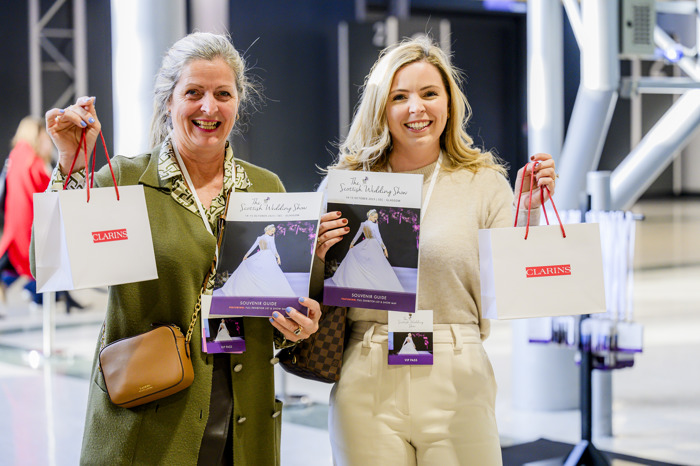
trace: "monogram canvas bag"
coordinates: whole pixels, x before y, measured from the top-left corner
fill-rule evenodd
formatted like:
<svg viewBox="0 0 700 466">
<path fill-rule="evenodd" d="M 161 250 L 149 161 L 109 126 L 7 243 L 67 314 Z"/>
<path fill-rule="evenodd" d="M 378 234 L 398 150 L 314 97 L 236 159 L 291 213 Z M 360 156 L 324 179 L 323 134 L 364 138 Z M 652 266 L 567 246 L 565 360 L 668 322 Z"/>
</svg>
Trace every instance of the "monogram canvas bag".
<svg viewBox="0 0 700 466">
<path fill-rule="evenodd" d="M 347 308 L 339 307 L 323 306 L 321 318 L 318 331 L 296 345 L 292 347 L 280 350 L 277 355 L 281 366 L 287 372 L 303 378 L 328 383 L 333 383 L 339 380 L 342 363 L 345 340 L 346 320 Z"/>
</svg>

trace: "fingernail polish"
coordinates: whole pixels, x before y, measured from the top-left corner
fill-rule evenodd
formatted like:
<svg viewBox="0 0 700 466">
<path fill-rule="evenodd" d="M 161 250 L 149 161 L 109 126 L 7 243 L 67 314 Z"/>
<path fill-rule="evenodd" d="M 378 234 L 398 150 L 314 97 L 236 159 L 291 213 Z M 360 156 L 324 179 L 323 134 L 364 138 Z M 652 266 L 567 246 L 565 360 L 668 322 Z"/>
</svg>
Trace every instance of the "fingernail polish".
<svg viewBox="0 0 700 466">
<path fill-rule="evenodd" d="M 341 216 L 341 212 L 339 211 L 337 211 L 336 214 L 338 217 Z"/>
<path fill-rule="evenodd" d="M 342 222 L 343 224 L 347 224 L 348 222 L 348 220 L 347 219 L 343 219 Z"/>
<path fill-rule="evenodd" d="M 81 120 L 80 124 L 82 127 L 86 127 L 87 125 L 87 123 L 86 122 Z"/>
<path fill-rule="evenodd" d="M 63 114 L 65 113 L 65 109 L 59 109 L 59 113 Z"/>
<path fill-rule="evenodd" d="M 274 320 L 273 318 L 269 318 L 269 320 L 271 323 L 275 321 Z"/>
<path fill-rule="evenodd" d="M 305 300 L 305 298 L 303 297 L 301 297 L 297 300 L 301 303 L 303 303 Z"/>
<path fill-rule="evenodd" d="M 94 118 L 90 117 L 88 121 L 88 122 L 92 124 L 93 123 L 95 122 Z"/>
<path fill-rule="evenodd" d="M 273 312 L 273 317 L 275 318 L 279 317 L 279 313 L 277 312 Z"/>
<path fill-rule="evenodd" d="M 344 229 L 347 233 L 348 231 L 349 233 L 350 229 L 349 227 L 345 227 Z"/>
<path fill-rule="evenodd" d="M 288 307 L 285 310 L 287 314 L 291 314 L 292 308 Z"/>
</svg>

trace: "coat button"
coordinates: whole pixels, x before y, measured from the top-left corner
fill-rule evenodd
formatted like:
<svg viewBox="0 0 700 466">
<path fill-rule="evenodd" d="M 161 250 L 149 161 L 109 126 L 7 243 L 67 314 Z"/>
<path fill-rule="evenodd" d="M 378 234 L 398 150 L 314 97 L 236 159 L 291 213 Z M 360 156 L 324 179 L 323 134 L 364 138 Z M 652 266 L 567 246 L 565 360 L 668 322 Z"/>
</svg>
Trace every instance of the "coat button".
<svg viewBox="0 0 700 466">
<path fill-rule="evenodd" d="M 241 364 L 238 364 L 233 367 L 234 372 L 239 372 L 243 369 L 243 365 Z"/>
<path fill-rule="evenodd" d="M 247 418 L 243 416 L 242 416 L 238 418 L 237 421 L 238 424 L 242 424 L 246 422 Z"/>
<path fill-rule="evenodd" d="M 273 364 L 273 365 L 278 363 L 279 362 L 279 358 L 275 357 L 272 357 L 274 358 L 270 359 L 270 363 Z"/>
<path fill-rule="evenodd" d="M 276 411 L 272 414 L 272 418 L 277 418 L 279 415 L 280 417 L 281 411 Z"/>
</svg>

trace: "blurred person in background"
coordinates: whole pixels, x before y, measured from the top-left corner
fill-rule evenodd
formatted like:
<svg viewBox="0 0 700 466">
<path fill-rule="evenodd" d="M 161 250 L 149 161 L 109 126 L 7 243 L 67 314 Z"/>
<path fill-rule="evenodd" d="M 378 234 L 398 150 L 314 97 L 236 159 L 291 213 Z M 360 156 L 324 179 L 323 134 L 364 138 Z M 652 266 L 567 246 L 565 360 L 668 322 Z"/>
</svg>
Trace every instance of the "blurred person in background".
<svg viewBox="0 0 700 466">
<path fill-rule="evenodd" d="M 6 289 L 20 277 L 24 277 L 28 280 L 24 287 L 25 292 L 33 303 L 41 304 L 41 295 L 36 293 L 36 283 L 30 272 L 29 251 L 33 218 L 33 194 L 45 190 L 50 180 L 50 168 L 53 146 L 42 119 L 27 116 L 21 120 L 11 143 L 12 148 L 4 167 L 4 223 L 0 247 L 0 296 L 4 302 Z M 0 315 L 5 315 L 5 310 L 0 307 Z"/>
<path fill-rule="evenodd" d="M 33 219 L 33 193 L 44 192 L 49 184 L 53 151 L 53 143 L 46 130 L 44 119 L 28 116 L 22 119 L 11 142 L 12 149 L 5 164 L 3 171 L 4 180 L 0 181 L 4 190 L 0 204 L 4 210 L 4 223 L 0 247 L 0 298 L 4 303 L 7 289 L 21 277 L 27 280 L 24 286 L 23 294 L 30 304 L 31 309 L 43 303 L 42 294 L 36 292 L 36 282 L 30 272 L 29 249 Z M 68 314 L 73 307 L 80 309 L 84 308 L 67 291 L 57 293 L 57 298 L 65 302 Z M 0 318 L 6 314 L 6 309 L 0 306 Z"/>
</svg>

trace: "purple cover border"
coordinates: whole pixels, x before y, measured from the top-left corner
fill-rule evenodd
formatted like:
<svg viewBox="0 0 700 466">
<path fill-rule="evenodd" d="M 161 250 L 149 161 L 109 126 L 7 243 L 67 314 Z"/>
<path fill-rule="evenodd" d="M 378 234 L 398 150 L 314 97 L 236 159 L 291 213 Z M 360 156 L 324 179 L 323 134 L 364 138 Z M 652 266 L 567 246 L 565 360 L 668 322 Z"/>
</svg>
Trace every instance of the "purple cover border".
<svg viewBox="0 0 700 466">
<path fill-rule="evenodd" d="M 388 365 L 433 365 L 433 355 L 431 354 L 403 355 L 401 354 L 389 354 L 388 357 Z"/>
<path fill-rule="evenodd" d="M 244 340 L 236 340 L 229 342 L 220 342 L 212 341 L 206 342 L 206 353 L 241 353 L 245 351 L 246 346 Z"/>
<path fill-rule="evenodd" d="M 406 312 L 415 312 L 416 304 L 416 294 L 413 293 L 347 288 L 326 285 L 324 288 L 324 304 L 348 307 L 360 307 L 369 309 L 386 310 Z"/>
<path fill-rule="evenodd" d="M 215 315 L 257 317 L 263 317 L 270 318 L 275 311 L 280 312 L 286 315 L 285 309 L 290 306 L 307 316 L 307 308 L 303 306 L 299 303 L 298 298 L 292 297 L 248 297 L 214 296 L 211 303 L 210 315 Z"/>
</svg>

